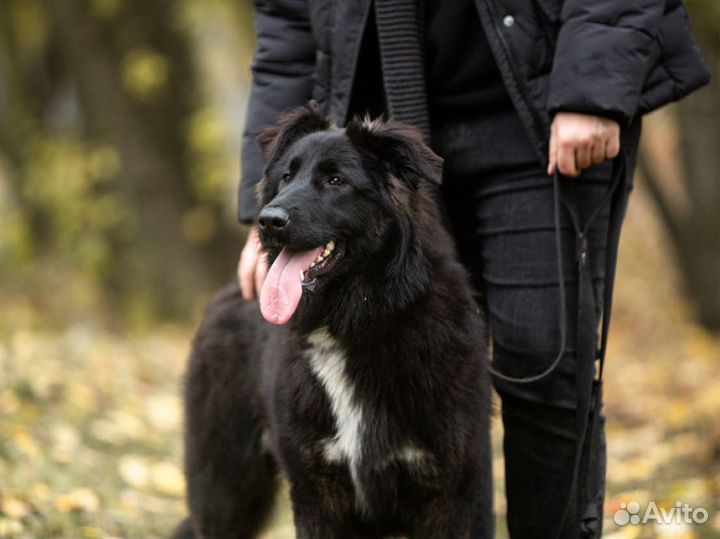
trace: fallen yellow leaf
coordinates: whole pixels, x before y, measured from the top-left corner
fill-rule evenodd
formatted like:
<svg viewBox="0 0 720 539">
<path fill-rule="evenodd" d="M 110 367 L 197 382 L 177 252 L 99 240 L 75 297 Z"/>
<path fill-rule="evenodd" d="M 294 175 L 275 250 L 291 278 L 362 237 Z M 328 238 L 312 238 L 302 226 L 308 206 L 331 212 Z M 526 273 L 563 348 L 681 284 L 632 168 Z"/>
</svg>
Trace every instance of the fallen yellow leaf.
<svg viewBox="0 0 720 539">
<path fill-rule="evenodd" d="M 20 519 L 27 515 L 30 511 L 30 507 L 27 503 L 12 495 L 8 495 L 0 498 L 0 510 L 4 515 L 13 519 Z"/>
<path fill-rule="evenodd" d="M 167 462 L 162 462 L 152 466 L 152 482 L 156 490 L 163 494 L 171 496 L 183 496 L 185 492 L 185 481 L 182 473 L 179 468 L 172 464 Z"/>
<path fill-rule="evenodd" d="M 178 398 L 170 395 L 158 395 L 146 399 L 145 404 L 148 420 L 153 427 L 164 432 L 173 432 L 179 429 L 181 418 L 181 406 Z"/>
<path fill-rule="evenodd" d="M 147 487 L 150 477 L 149 467 L 145 459 L 137 456 L 123 456 L 118 463 L 118 471 L 123 480 L 131 486 L 140 489 Z"/>
<path fill-rule="evenodd" d="M 98 496 L 91 490 L 87 488 L 79 488 L 55 499 L 55 506 L 59 511 L 64 512 L 77 511 L 81 510 L 89 512 L 94 512 L 98 510 L 100 503 Z"/>
<path fill-rule="evenodd" d="M 13 519 L 5 518 L 0 517 L 0 537 L 13 537 L 19 534 L 23 531 L 23 527 L 22 523 L 18 521 Z"/>
</svg>

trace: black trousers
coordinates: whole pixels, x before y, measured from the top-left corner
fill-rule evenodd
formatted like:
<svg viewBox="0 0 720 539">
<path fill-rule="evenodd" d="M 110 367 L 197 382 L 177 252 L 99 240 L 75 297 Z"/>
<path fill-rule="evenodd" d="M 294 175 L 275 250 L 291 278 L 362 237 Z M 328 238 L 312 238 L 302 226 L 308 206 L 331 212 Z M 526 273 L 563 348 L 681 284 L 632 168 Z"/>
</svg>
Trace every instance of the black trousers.
<svg viewBox="0 0 720 539">
<path fill-rule="evenodd" d="M 504 374 L 519 377 L 540 373 L 554 360 L 561 346 L 560 315 L 552 179 L 546 174 L 513 112 L 506 111 L 487 116 L 479 125 L 453 125 L 433 134 L 433 146 L 446 160 L 446 172 L 441 194 L 462 261 L 471 273 L 479 301 L 486 311 L 494 366 Z M 508 529 L 512 539 L 560 538 L 581 538 L 580 519 L 586 508 L 578 508 L 573 495 L 563 530 L 559 530 L 570 492 L 577 438 L 576 421 L 575 353 L 577 298 L 577 272 L 574 247 L 576 237 L 568 213 L 564 209 L 560 212 L 567 311 L 567 340 L 562 361 L 549 377 L 527 386 L 495 379 L 495 386 L 502 403 Z M 576 203 L 581 220 L 589 215 L 608 189 L 613 167 L 608 163 L 590 168 L 578 179 L 562 179 L 563 197 Z M 581 472 L 580 484 L 587 484 L 588 497 L 602 520 L 606 464 L 604 418 L 591 445 L 592 452 Z M 608 254 L 614 263 L 616 253 L 606 251 L 609 208 L 605 206 L 589 232 L 589 257 L 594 290 L 599 310 L 605 284 L 605 265 Z M 480 497 L 474 538 L 494 536 L 494 518 L 492 512 L 492 477 L 488 477 Z M 624 212 L 625 195 L 621 207 L 612 210 Z M 621 187 L 627 194 L 629 182 Z"/>
</svg>

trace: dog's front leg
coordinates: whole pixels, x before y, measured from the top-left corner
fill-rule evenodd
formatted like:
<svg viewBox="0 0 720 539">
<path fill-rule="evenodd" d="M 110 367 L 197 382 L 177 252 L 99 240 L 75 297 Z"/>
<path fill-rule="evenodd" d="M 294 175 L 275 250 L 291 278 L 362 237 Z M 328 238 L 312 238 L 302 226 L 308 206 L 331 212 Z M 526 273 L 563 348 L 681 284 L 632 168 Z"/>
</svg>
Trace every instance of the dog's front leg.
<svg viewBox="0 0 720 539">
<path fill-rule="evenodd" d="M 316 448 L 317 444 L 302 446 L 287 444 L 293 450 L 285 452 L 285 468 L 290 487 L 290 493 L 297 539 L 354 539 L 354 532 L 347 528 L 348 519 L 355 511 L 353 486 L 349 476 L 340 466 L 328 464 Z"/>
<path fill-rule="evenodd" d="M 294 518 L 296 533 L 296 539 L 348 539 L 341 532 L 337 519 L 329 515 L 323 513 L 321 509 L 318 505 L 301 505 L 293 504 Z"/>
<path fill-rule="evenodd" d="M 320 473 L 309 477 L 305 475 L 292 477 L 290 493 L 297 539 L 353 539 L 354 534 L 347 526 L 348 519 L 353 509 L 353 499 L 346 485 L 331 476 Z"/>
<path fill-rule="evenodd" d="M 460 500 L 451 500 L 443 498 L 437 498 L 420 505 L 416 509 L 410 536 L 411 539 L 470 539 L 472 516 L 471 505 Z"/>
</svg>

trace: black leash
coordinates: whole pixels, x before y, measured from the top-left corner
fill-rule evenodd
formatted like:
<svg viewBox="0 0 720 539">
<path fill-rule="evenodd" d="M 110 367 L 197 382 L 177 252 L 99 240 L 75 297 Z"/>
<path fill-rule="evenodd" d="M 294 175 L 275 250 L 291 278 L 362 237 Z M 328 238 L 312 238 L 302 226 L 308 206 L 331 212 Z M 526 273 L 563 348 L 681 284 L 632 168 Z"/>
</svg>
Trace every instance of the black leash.
<svg viewBox="0 0 720 539">
<path fill-rule="evenodd" d="M 626 176 L 626 160 L 623 150 L 614 161 L 611 182 L 606 192 L 585 223 L 581 223 L 577 200 L 565 200 L 561 195 L 559 172 L 553 176 L 554 218 L 560 309 L 561 339 L 557 355 L 550 365 L 540 373 L 525 377 L 514 377 L 505 375 L 490 365 L 489 371 L 500 380 L 520 384 L 527 384 L 539 381 L 547 377 L 556 369 L 563 357 L 567 346 L 567 315 L 560 221 L 561 202 L 567 210 L 574 228 L 576 240 L 575 250 L 578 273 L 578 296 L 576 366 L 576 390 L 577 398 L 576 425 L 577 441 L 570 492 L 557 534 L 559 538 L 575 498 L 582 509 L 581 530 L 583 537 L 599 537 L 602 515 L 597 512 L 597 503 L 592 503 L 589 483 L 586 478 L 584 489 L 579 488 L 580 473 L 584 463 L 583 455 L 591 458 L 594 440 L 598 433 L 601 402 L 601 387 L 610 321 L 615 265 L 613 254 L 617 249 L 624 210 L 624 180 Z M 596 300 L 592 284 L 592 277 L 589 265 L 588 236 L 591 227 L 604 207 L 609 204 L 610 208 L 607 234 L 604 295 L 603 299 L 601 336 L 599 347 L 596 335 L 598 325 Z M 585 441 L 589 438 L 587 452 L 583 452 Z M 594 367 L 597 360 L 598 364 L 597 374 Z"/>
</svg>

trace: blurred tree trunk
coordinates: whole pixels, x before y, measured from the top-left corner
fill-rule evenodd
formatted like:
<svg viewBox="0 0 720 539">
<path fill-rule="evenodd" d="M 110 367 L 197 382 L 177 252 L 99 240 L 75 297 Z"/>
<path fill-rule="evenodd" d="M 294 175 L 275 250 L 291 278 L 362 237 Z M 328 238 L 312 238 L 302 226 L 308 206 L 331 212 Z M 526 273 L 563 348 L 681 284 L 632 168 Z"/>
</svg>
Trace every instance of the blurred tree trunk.
<svg viewBox="0 0 720 539">
<path fill-rule="evenodd" d="M 706 328 L 720 333 L 720 96 L 717 68 L 720 62 L 720 9 L 714 1 L 689 2 L 696 36 L 713 73 L 713 79 L 710 85 L 683 100 L 674 110 L 677 129 L 676 154 L 681 163 L 680 169 L 673 171 L 673 166 L 662 153 L 673 146 L 672 142 L 659 151 L 649 151 L 646 143 L 640 159 L 640 169 L 675 248 L 682 276 L 690 299 L 694 305 L 699 320 Z M 654 136 L 646 131 L 647 138 Z"/>
<path fill-rule="evenodd" d="M 162 316 L 184 313 L 202 290 L 208 289 L 210 257 L 204 258 L 201 250 L 190 245 L 182 236 L 180 224 L 191 205 L 185 135 L 187 119 L 191 110 L 194 71 L 185 37 L 178 32 L 173 24 L 174 2 L 167 0 L 131 1 L 109 21 L 100 20 L 88 10 L 89 3 L 83 0 L 53 0 L 49 3 L 57 43 L 76 87 L 84 117 L 86 134 L 89 139 L 109 143 L 118 151 L 122 168 L 120 188 L 132 220 L 132 245 L 119 244 L 118 268 L 110 274 L 110 287 L 120 297 L 149 290 L 153 308 Z M 152 67 L 168 80 L 161 81 L 161 98 L 140 99 L 129 91 L 127 76 L 129 57 L 138 50 L 158 54 L 162 64 Z M 230 274 L 227 257 L 221 257 L 226 274 Z"/>
</svg>

